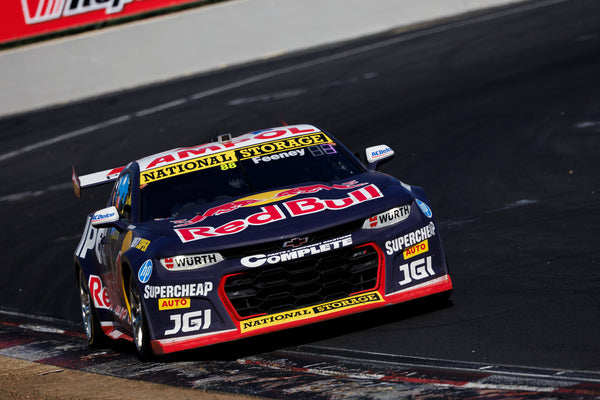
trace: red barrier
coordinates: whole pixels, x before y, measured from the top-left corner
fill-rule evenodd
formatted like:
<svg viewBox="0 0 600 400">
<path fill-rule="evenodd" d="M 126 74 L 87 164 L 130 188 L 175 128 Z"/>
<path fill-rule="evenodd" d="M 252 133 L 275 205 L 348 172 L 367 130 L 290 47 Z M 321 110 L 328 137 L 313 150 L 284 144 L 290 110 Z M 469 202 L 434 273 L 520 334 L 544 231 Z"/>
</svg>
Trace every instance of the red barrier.
<svg viewBox="0 0 600 400">
<path fill-rule="evenodd" d="M 0 15 L 0 43 L 7 42 L 52 33 L 124 17 L 136 15 L 188 3 L 198 3 L 203 0 L 3 0 Z"/>
</svg>

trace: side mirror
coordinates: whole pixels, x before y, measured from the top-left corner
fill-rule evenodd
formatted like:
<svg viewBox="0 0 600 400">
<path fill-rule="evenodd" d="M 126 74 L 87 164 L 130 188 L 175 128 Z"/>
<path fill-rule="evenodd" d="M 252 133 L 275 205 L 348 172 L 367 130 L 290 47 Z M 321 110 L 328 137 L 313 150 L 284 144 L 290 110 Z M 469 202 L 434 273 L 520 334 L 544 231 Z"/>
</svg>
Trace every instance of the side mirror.
<svg viewBox="0 0 600 400">
<path fill-rule="evenodd" d="M 368 163 L 368 169 L 371 171 L 375 171 L 378 165 L 379 164 L 384 161 L 393 158 L 394 152 L 389 146 L 385 145 L 378 145 L 376 146 L 368 147 L 365 151 L 366 155 L 366 159 Z"/>
<path fill-rule="evenodd" d="M 92 226 L 96 228 L 114 227 L 121 231 L 122 225 L 120 222 L 120 216 L 118 211 L 115 206 L 111 206 L 97 211 L 92 215 L 91 222 Z"/>
</svg>

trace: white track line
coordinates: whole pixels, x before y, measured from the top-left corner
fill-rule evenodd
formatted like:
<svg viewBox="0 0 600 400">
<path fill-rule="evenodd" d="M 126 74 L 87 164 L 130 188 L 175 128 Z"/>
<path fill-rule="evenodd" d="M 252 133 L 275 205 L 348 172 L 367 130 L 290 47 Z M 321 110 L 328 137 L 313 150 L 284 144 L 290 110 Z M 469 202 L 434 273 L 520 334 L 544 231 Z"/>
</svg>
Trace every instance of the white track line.
<svg viewBox="0 0 600 400">
<path fill-rule="evenodd" d="M 97 124 L 88 126 L 65 134 L 29 145 L 13 151 L 0 155 L 0 161 L 3 161 L 31 151 L 70 139 L 90 133 L 91 133 L 104 128 L 122 123 L 131 119 L 131 116 L 123 116 L 115 118 Z"/>
<path fill-rule="evenodd" d="M 5 202 L 18 202 L 29 198 L 42 196 L 50 192 L 60 191 L 71 188 L 73 187 L 72 183 L 65 183 L 51 186 L 43 190 L 27 191 L 0 197 L 0 203 Z"/>
</svg>

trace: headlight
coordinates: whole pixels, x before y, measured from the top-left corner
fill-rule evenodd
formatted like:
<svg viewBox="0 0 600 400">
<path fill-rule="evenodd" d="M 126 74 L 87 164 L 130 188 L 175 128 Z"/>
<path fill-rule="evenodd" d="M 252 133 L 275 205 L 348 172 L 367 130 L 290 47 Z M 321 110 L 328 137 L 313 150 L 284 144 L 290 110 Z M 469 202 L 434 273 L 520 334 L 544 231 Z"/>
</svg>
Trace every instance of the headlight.
<svg viewBox="0 0 600 400">
<path fill-rule="evenodd" d="M 224 258 L 218 253 L 205 253 L 207 254 L 187 255 L 168 257 L 159 259 L 162 266 L 166 269 L 172 271 L 192 270 L 202 268 L 216 264 L 224 260 Z"/>
<path fill-rule="evenodd" d="M 386 211 L 373 216 L 365 220 L 362 227 L 364 229 L 376 229 L 385 227 L 393 225 L 407 219 L 410 213 L 410 204 L 406 204 L 401 206 L 390 209 Z"/>
</svg>

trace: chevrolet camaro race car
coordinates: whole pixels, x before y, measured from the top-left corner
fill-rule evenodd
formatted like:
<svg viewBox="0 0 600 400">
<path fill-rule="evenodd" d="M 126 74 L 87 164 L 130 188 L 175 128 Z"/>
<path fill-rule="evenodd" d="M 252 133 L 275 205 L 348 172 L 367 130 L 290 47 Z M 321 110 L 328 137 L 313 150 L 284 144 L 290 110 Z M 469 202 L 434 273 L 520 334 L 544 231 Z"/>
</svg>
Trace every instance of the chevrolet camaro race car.
<svg viewBox="0 0 600 400">
<path fill-rule="evenodd" d="M 214 142 L 194 147 L 179 148 L 131 162 L 128 166 L 77 177 L 73 168 L 73 182 L 77 196 L 86 187 L 115 181 L 107 207 L 89 215 L 74 257 L 85 331 L 90 345 L 97 345 L 107 338 L 132 340 L 141 359 L 289 328 L 343 316 L 438 293 L 449 294 L 452 287 L 438 228 L 423 190 L 375 170 L 378 163 L 393 156 L 393 150 L 384 144 L 366 149 L 366 165 L 329 134 L 311 125 L 294 125 L 252 132 L 238 137 L 223 134 Z"/>
</svg>

